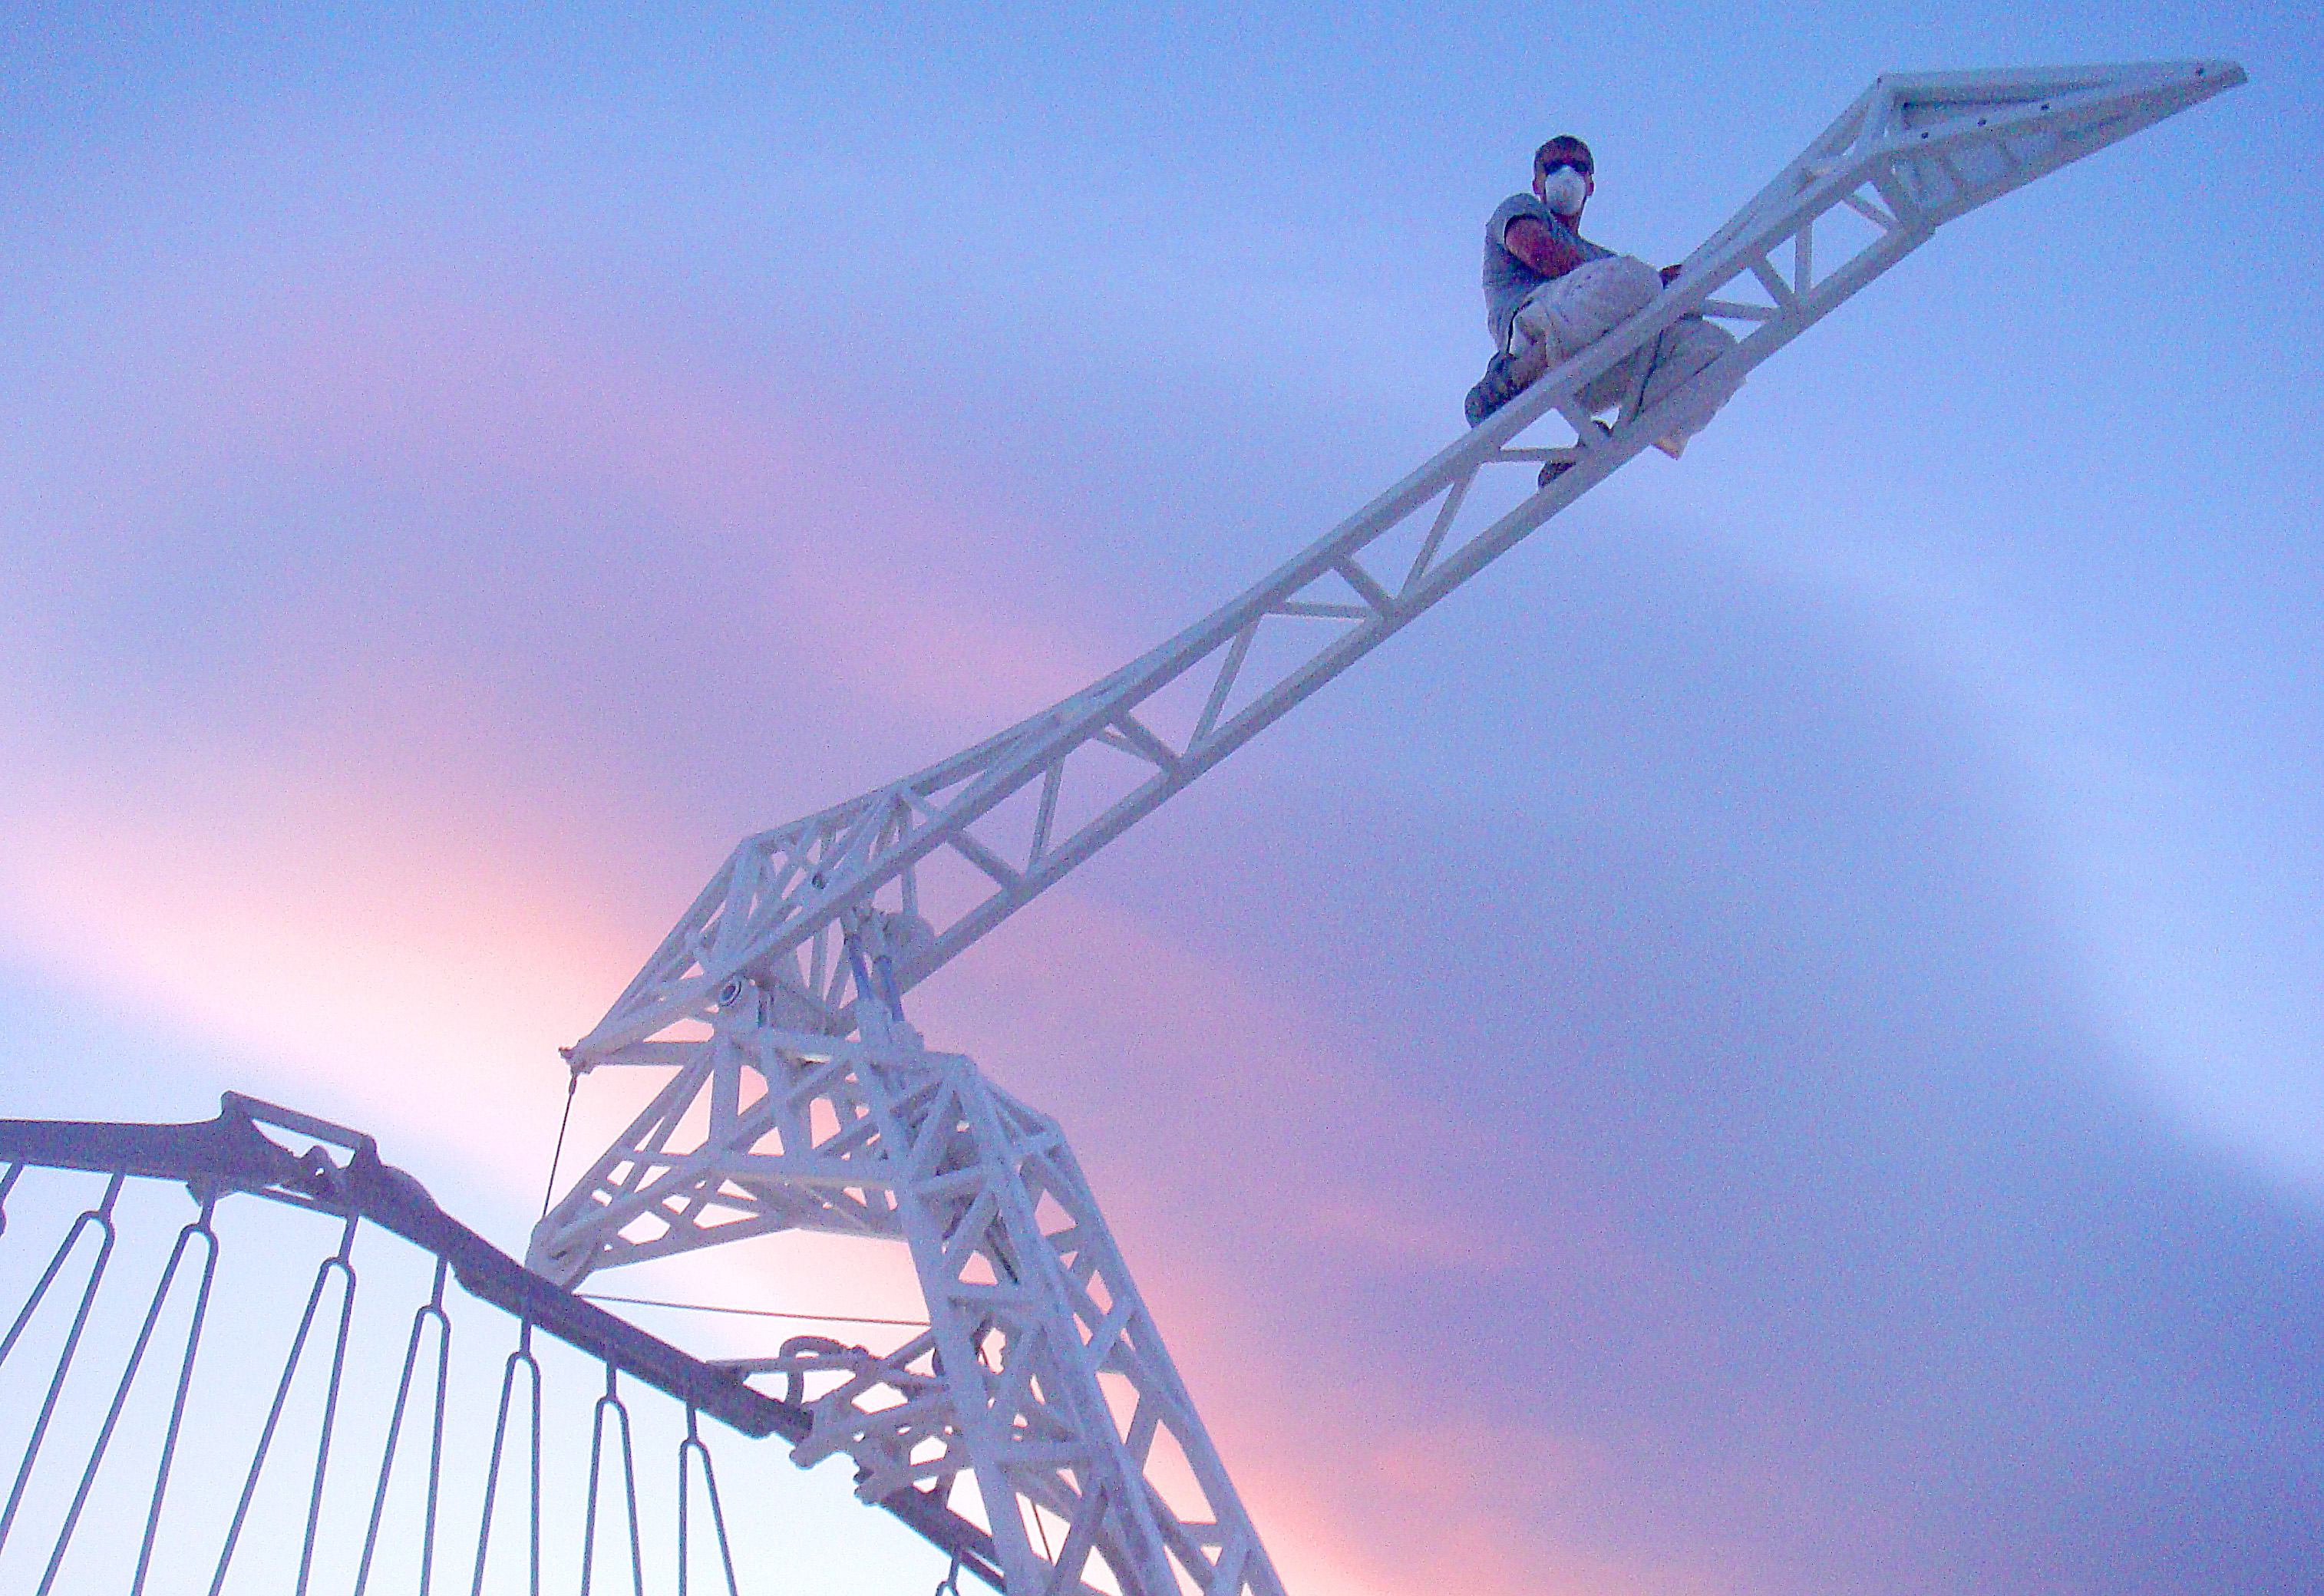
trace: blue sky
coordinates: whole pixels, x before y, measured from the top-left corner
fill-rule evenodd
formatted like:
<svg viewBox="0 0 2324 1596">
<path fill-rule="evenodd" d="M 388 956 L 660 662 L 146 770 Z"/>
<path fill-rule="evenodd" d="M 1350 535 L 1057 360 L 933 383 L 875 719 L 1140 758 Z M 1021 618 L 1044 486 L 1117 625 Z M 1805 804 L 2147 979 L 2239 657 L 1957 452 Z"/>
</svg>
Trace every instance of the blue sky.
<svg viewBox="0 0 2324 1596">
<path fill-rule="evenodd" d="M 1399 1594 L 1446 1582 L 1617 1592 L 2297 1590 L 2324 1564 L 2324 755 L 2315 499 L 2319 311 L 2299 287 L 2317 208 L 2318 33 L 2290 6 L 1526 9 L 621 9 L 43 11 L 0 34 L 0 561 L 14 600 L 0 635 L 0 1072 L 14 1114 L 190 1119 L 235 1086 L 357 1124 L 511 1244 L 536 1204 L 562 1082 L 552 1049 L 586 1031 L 734 839 L 929 761 L 1084 683 L 1241 586 L 1448 441 L 1483 355 L 1476 230 L 1550 132 L 1588 136 L 1600 161 L 1590 235 L 1657 261 L 1681 257 L 1882 69 L 2227 55 L 2252 83 L 1960 222 L 1758 372 L 1682 463 L 1637 462 L 922 990 L 918 1023 L 1065 1121 L 1294 1590 Z"/>
</svg>

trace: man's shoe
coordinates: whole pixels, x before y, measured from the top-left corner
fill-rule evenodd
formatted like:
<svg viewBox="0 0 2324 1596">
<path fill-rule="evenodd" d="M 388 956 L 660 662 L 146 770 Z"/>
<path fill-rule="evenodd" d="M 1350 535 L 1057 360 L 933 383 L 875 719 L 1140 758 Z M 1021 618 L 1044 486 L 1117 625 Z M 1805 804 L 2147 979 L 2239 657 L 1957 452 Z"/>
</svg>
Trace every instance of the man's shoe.
<svg viewBox="0 0 2324 1596">
<path fill-rule="evenodd" d="M 1503 352 L 1492 357 L 1482 379 L 1468 391 L 1464 408 L 1469 424 L 1472 427 L 1481 423 L 1521 391 L 1525 383 L 1515 375 L 1516 358 Z"/>
</svg>

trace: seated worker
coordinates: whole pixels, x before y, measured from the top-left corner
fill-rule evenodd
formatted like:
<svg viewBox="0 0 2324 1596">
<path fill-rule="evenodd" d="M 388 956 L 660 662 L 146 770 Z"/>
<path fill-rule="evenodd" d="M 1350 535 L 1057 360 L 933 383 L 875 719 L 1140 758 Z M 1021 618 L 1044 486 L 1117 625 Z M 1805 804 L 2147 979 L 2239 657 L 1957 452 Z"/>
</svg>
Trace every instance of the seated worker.
<svg viewBox="0 0 2324 1596">
<path fill-rule="evenodd" d="M 1645 307 L 1681 270 L 1675 265 L 1658 271 L 1634 257 L 1621 256 L 1581 237 L 1576 225 L 1594 187 L 1594 162 L 1585 143 L 1570 135 L 1544 143 L 1535 155 L 1532 191 L 1505 199 L 1488 222 L 1482 275 L 1489 326 L 1497 348 L 1484 377 L 1467 396 L 1466 412 L 1472 427 L 1538 378 Z M 1696 316 L 1674 322 L 1657 341 L 1591 381 L 1580 397 L 1592 412 L 1620 403 L 1628 395 L 1641 359 L 1652 362 L 1643 401 L 1649 408 L 1734 345 L 1733 336 Z M 1657 445 L 1674 458 L 1711 417 L 1724 395 L 1677 417 Z M 1541 474 L 1544 485 L 1564 466 L 1554 463 Z"/>
</svg>

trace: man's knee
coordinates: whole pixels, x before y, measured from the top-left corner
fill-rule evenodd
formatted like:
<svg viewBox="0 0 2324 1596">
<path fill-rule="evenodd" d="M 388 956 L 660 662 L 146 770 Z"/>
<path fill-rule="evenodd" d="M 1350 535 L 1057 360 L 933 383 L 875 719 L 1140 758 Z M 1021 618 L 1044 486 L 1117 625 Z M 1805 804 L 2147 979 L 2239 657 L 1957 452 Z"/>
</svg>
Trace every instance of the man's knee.
<svg viewBox="0 0 2324 1596">
<path fill-rule="evenodd" d="M 1705 368 L 1736 346 L 1737 339 L 1726 329 L 1696 316 L 1687 316 L 1675 323 L 1671 330 L 1673 340 L 1676 344 L 1680 362 L 1690 373 Z"/>
<path fill-rule="evenodd" d="M 1621 305 L 1625 317 L 1649 304 L 1662 289 L 1662 281 L 1657 270 L 1635 256 L 1613 256 L 1589 262 L 1577 271 L 1594 272 L 1598 286 L 1592 290 L 1608 305 Z"/>
<path fill-rule="evenodd" d="M 1591 261 L 1572 269 L 1560 282 L 1566 289 L 1552 307 L 1568 352 L 1593 344 L 1655 302 L 1655 295 L 1662 292 L 1662 280 L 1650 266 L 1628 255 L 1611 255 L 1604 261 Z"/>
<path fill-rule="evenodd" d="M 1566 290 L 1560 298 L 1558 308 L 1586 342 L 1601 335 L 1649 305 L 1660 291 L 1660 277 L 1650 266 L 1634 257 L 1618 256 L 1586 262 L 1560 281 Z"/>
<path fill-rule="evenodd" d="M 1517 335 L 1527 342 L 1547 342 L 1562 357 L 1578 352 L 1652 302 L 1661 287 L 1658 272 L 1635 257 L 1618 256 L 1590 261 L 1536 289 L 1517 309 L 1514 326 Z"/>
</svg>

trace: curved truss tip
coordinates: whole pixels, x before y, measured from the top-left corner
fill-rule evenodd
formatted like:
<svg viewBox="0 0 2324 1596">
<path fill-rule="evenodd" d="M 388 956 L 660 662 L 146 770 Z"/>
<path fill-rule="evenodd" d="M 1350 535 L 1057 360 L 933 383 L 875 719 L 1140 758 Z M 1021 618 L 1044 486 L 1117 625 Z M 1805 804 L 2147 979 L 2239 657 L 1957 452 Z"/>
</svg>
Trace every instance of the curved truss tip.
<svg viewBox="0 0 2324 1596">
<path fill-rule="evenodd" d="M 1658 298 L 1228 603 L 1114 674 L 968 750 L 855 799 L 742 841 L 595 1030 L 567 1052 L 576 1069 L 641 1064 L 670 1071 L 653 1099 L 535 1229 L 530 1261 L 557 1278 L 793 1228 L 904 1241 L 931 1315 L 930 1333 L 883 1360 L 798 1347 L 766 1367 L 825 1382 L 809 1445 L 850 1452 L 872 1486 L 975 1474 L 1011 1591 L 1077 1592 L 1093 1555 L 1125 1596 L 1279 1596 L 1280 1586 L 1167 1356 L 1056 1124 L 989 1086 L 965 1059 L 928 1053 L 900 1020 L 896 998 L 1706 404 L 1960 215 L 2245 79 L 2231 62 L 1884 76 L 1699 249 Z M 1582 397 L 1684 316 L 1729 329 L 1733 347 L 1665 395 L 1637 376 L 1609 424 Z M 1175 1503 L 1157 1481 L 1157 1436 L 1189 1463 L 1198 1500 Z M 1046 1516 L 1065 1529 L 1062 1548 L 1033 1547 L 1025 1531 Z M 1545 459 L 1569 468 L 1533 487 Z"/>
<path fill-rule="evenodd" d="M 1646 447 L 1663 417 L 1732 390 L 1744 375 L 1923 243 L 1939 225 L 2246 79 L 2233 61 L 1884 75 L 1687 260 L 1679 281 L 1632 320 L 1579 354 L 1240 596 L 1127 666 L 979 745 L 875 791 L 743 840 L 597 1026 L 570 1050 L 579 1067 L 643 1060 L 631 1049 L 685 1020 L 706 1020 L 755 986 L 788 1027 L 845 1035 L 854 1028 L 855 991 L 838 946 L 849 914 L 873 907 L 890 916 L 899 986 L 908 990 Z M 1637 414 L 1636 395 L 1609 427 L 1588 415 L 1577 395 L 1684 316 L 1727 326 L 1738 345 L 1694 380 Z M 1516 502 L 1472 489 L 1555 456 L 1573 468 Z M 940 913 L 927 888 L 940 872 L 952 885 Z M 1532 437 L 1540 426 L 1572 434 L 1565 443 Z"/>
</svg>

